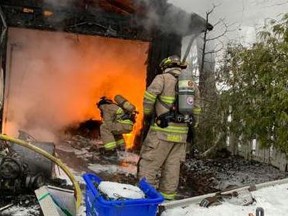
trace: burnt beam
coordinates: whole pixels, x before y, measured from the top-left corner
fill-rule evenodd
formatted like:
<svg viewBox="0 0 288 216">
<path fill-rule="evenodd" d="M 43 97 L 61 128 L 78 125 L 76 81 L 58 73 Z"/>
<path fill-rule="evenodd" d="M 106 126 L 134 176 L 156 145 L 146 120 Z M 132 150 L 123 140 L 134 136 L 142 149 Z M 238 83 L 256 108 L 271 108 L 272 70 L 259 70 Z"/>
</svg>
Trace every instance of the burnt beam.
<svg viewBox="0 0 288 216">
<path fill-rule="evenodd" d="M 133 39 L 147 41 L 151 41 L 151 36 L 141 27 L 134 24 L 132 16 L 123 16 L 98 10 L 84 11 L 63 9 L 61 10 L 45 10 L 39 7 L 31 7 L 27 8 L 19 6 L 2 5 L 2 10 L 6 17 L 8 26 L 25 28 L 68 32 L 73 33 L 95 35 L 110 37 L 114 37 L 126 39 Z"/>
<path fill-rule="evenodd" d="M 117 1 L 113 0 L 107 0 L 107 2 L 108 2 L 112 5 L 117 6 L 115 7 L 119 8 L 124 11 L 130 14 L 131 14 L 135 13 L 135 9 L 134 8 L 129 6 L 130 5 L 123 4 L 123 2 L 118 0 L 119 1 L 115 0 Z"/>
</svg>

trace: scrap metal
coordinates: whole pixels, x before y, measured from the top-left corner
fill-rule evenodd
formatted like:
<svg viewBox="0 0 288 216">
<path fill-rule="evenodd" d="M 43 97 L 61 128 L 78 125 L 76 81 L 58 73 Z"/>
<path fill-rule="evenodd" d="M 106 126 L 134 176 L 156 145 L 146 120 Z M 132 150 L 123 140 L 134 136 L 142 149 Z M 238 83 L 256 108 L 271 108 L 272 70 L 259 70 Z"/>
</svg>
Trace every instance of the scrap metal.
<svg viewBox="0 0 288 216">
<path fill-rule="evenodd" d="M 217 193 L 209 193 L 211 194 L 207 194 L 190 198 L 179 200 L 167 202 L 163 202 L 165 203 L 159 205 L 159 211 L 160 215 L 166 210 L 167 210 L 180 207 L 184 208 L 187 207 L 192 204 L 199 203 L 205 198 L 217 195 Z M 287 184 L 288 182 L 288 178 L 286 178 L 284 179 L 272 181 L 267 182 L 258 184 L 254 186 L 256 190 L 276 185 Z M 236 189 L 223 192 L 222 194 L 227 194 L 235 192 L 238 192 L 242 190 L 247 190 L 252 187 L 250 186 L 243 186 L 245 187 L 238 188 Z"/>
</svg>

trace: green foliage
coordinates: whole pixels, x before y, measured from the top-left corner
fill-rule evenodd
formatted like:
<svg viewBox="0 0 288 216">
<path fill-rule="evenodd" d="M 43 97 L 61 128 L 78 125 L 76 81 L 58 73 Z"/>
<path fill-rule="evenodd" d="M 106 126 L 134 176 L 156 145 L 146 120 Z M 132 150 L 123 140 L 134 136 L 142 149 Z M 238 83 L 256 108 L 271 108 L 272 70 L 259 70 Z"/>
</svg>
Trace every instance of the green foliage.
<svg viewBox="0 0 288 216">
<path fill-rule="evenodd" d="M 267 29 L 259 32 L 259 42 L 255 43 L 252 47 L 246 48 L 240 45 L 230 45 L 227 50 L 225 61 L 220 71 L 219 81 L 226 86 L 226 90 L 221 93 L 221 106 L 230 111 L 232 119 L 228 126 L 230 130 L 237 136 L 246 139 L 257 138 L 263 147 L 273 146 L 285 152 L 288 152 L 288 15 L 286 14 L 280 22 L 271 22 Z"/>
<path fill-rule="evenodd" d="M 228 131 L 227 128 L 227 124 L 226 120 L 227 120 L 229 114 L 221 102 L 219 96 L 209 97 L 209 95 L 202 95 L 204 107 L 203 105 L 199 128 L 197 128 L 196 133 L 196 145 L 197 149 L 203 152 L 208 149 L 215 145 L 219 148 L 223 148 L 226 143 L 226 139 Z M 213 156 L 214 151 L 210 154 L 210 156 Z"/>
</svg>

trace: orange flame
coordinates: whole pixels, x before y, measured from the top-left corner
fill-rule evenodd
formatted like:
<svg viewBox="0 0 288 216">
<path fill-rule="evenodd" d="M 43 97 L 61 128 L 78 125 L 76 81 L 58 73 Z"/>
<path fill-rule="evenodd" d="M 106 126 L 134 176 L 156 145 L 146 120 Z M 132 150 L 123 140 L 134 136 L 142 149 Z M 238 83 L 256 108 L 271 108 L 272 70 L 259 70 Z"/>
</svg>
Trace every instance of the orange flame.
<svg viewBox="0 0 288 216">
<path fill-rule="evenodd" d="M 7 99 L 4 112 L 5 122 L 4 132 L 11 135 L 20 129 L 28 132 L 33 136 L 42 140 L 47 140 L 47 136 L 59 133 L 65 126 L 78 122 L 82 122 L 88 119 L 100 119 L 100 113 L 95 104 L 101 96 L 113 97 L 117 94 L 121 94 L 136 106 L 138 113 L 133 133 L 126 135 L 127 148 L 131 148 L 136 134 L 140 131 L 143 112 L 142 104 L 146 83 L 146 68 L 147 50 L 150 43 L 144 42 L 74 34 L 14 28 L 9 28 L 9 45 L 7 49 L 11 55 L 11 66 L 8 72 L 9 82 L 6 86 Z"/>
</svg>

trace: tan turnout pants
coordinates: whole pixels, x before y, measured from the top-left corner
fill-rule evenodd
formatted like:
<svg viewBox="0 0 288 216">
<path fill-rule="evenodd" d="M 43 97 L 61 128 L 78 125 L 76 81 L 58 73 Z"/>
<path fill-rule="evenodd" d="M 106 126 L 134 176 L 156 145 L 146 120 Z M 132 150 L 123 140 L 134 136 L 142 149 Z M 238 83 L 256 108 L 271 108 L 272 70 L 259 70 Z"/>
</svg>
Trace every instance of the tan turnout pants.
<svg viewBox="0 0 288 216">
<path fill-rule="evenodd" d="M 100 133 L 102 142 L 103 140 L 103 145 L 105 149 L 110 150 L 114 149 L 118 146 L 125 145 L 123 135 L 124 134 L 132 132 L 133 126 L 128 124 L 114 123 L 108 123 L 103 122 L 103 123 L 100 127 Z"/>
<path fill-rule="evenodd" d="M 145 140 L 141 149 L 139 162 L 138 163 L 138 178 L 146 177 L 147 181 L 161 192 L 167 194 L 171 194 L 176 193 L 177 188 L 179 183 L 180 167 L 181 163 L 185 160 L 186 150 L 186 143 L 179 143 L 160 140 L 157 135 L 158 132 L 150 130 Z M 156 178 L 160 170 L 161 174 L 159 181 L 159 188 L 156 184 L 157 180 Z"/>
</svg>

